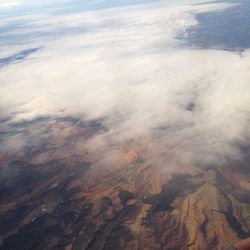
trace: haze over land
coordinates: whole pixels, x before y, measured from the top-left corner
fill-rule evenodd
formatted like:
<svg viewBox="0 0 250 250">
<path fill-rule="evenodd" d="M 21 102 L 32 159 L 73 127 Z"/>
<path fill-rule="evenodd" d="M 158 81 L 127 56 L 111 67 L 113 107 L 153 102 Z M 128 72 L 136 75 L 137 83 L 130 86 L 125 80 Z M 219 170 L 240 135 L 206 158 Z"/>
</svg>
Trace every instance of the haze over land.
<svg viewBox="0 0 250 250">
<path fill-rule="evenodd" d="M 0 187 L 0 224 L 4 228 L 1 233 L 3 249 L 37 249 L 87 249 L 189 249 L 220 249 L 250 235 L 249 178 L 250 57 L 249 42 L 250 35 L 246 30 L 250 19 L 248 14 L 249 4 L 243 1 L 93 1 L 62 1 L 60 7 L 52 1 L 21 1 L 3 1 L 0 5 L 0 163 L 1 180 Z M 52 222 L 53 228 L 52 238 L 44 239 L 30 233 L 34 229 L 47 233 Z M 38 240 L 32 245 L 24 239 L 31 236 Z"/>
</svg>

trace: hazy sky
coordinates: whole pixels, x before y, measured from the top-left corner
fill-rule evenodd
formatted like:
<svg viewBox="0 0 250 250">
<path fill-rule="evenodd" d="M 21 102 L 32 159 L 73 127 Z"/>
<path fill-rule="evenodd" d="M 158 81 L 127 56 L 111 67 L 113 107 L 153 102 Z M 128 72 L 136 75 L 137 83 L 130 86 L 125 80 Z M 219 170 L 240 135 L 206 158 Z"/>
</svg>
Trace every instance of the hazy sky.
<svg viewBox="0 0 250 250">
<path fill-rule="evenodd" d="M 80 6 L 78 1 L 63 1 L 60 7 L 55 5 L 52 1 L 32 1 L 18 0 L 16 1 L 1 1 L 0 10 L 3 14 L 0 20 L 0 91 L 1 133 L 2 137 L 0 150 L 4 153 L 21 151 L 27 141 L 19 134 L 14 134 L 10 130 L 12 123 L 32 119 L 41 116 L 71 116 L 87 120 L 100 120 L 107 129 L 87 142 L 90 152 L 98 152 L 106 154 L 110 151 L 116 151 L 124 144 L 133 142 L 148 145 L 147 157 L 154 163 L 164 166 L 166 162 L 174 165 L 177 160 L 179 164 L 224 164 L 230 159 L 238 159 L 242 157 L 239 145 L 246 144 L 249 134 L 250 94 L 250 52 L 247 48 L 236 50 L 223 48 L 223 44 L 218 48 L 206 46 L 202 47 L 202 38 L 197 46 L 188 39 L 196 30 L 201 28 L 201 15 L 214 14 L 223 15 L 240 7 L 236 4 L 227 2 L 201 1 L 136 1 L 137 5 L 126 5 L 133 1 L 86 1 Z M 159 145 L 158 153 L 151 152 L 150 145 Z"/>
</svg>

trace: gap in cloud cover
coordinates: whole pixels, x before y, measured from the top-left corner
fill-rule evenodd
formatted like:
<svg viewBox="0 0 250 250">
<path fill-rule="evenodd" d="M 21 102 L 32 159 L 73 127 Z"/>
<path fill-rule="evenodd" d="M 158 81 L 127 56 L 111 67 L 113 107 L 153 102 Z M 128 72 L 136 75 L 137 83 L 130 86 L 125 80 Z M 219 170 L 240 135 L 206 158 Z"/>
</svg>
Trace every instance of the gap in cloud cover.
<svg viewBox="0 0 250 250">
<path fill-rule="evenodd" d="M 197 15 L 197 20 L 200 24 L 195 27 L 191 28 L 187 33 L 189 44 L 192 46 L 203 48 L 212 48 L 217 49 L 236 50 L 241 51 L 250 47 L 250 31 L 248 27 L 250 26 L 250 1 L 239 0 L 237 1 L 229 1 L 238 5 L 234 7 L 236 8 L 231 8 L 226 11 L 220 12 L 216 12 L 204 13 Z"/>
<path fill-rule="evenodd" d="M 21 61 L 8 64 L 0 70 L 1 88 L 0 97 L 1 116 L 10 118 L 2 126 L 4 131 L 10 129 L 13 123 L 32 121 L 40 116 L 59 117 L 75 117 L 79 120 L 101 121 L 103 129 L 83 142 L 89 153 L 103 159 L 102 164 L 114 164 L 122 150 L 128 146 L 139 147 L 144 158 L 151 164 L 173 171 L 177 166 L 225 164 L 233 160 L 240 160 L 242 156 L 239 145 L 245 144 L 249 136 L 250 94 L 249 79 L 250 54 L 248 50 L 239 53 L 220 50 L 191 49 L 183 44 L 178 37 L 199 24 L 196 14 L 223 11 L 236 6 L 226 3 L 181 4 L 176 6 L 170 6 L 164 2 L 156 4 L 115 8 L 100 11 L 63 15 L 44 15 L 41 19 L 34 16 L 26 16 L 28 23 L 17 31 L 8 33 L 5 38 L 9 36 L 27 36 L 27 41 L 20 46 L 16 44 L 5 46 L 3 54 L 7 59 L 6 50 L 10 53 L 9 58 L 17 54 L 17 50 L 27 51 L 28 47 L 42 47 L 42 49 L 30 54 Z M 52 130 L 42 131 L 35 124 L 28 138 L 23 130 L 11 136 L 3 136 L 1 153 L 22 151 L 22 146 L 35 145 L 56 131 Z M 85 32 L 58 32 L 58 31 L 81 28 Z"/>
</svg>

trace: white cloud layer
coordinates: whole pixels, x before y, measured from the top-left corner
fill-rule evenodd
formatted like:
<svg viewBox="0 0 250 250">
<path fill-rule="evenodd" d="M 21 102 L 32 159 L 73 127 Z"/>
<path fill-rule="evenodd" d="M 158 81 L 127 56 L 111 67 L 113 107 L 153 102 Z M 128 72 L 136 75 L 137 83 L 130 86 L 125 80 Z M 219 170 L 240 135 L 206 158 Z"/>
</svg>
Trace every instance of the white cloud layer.
<svg viewBox="0 0 250 250">
<path fill-rule="evenodd" d="M 0 9 L 7 9 L 18 6 L 20 4 L 18 2 L 6 1 L 1 1 L 0 4 Z"/>
<path fill-rule="evenodd" d="M 220 11 L 234 6 L 229 4 L 210 2 L 199 4 L 197 0 L 195 5 L 184 4 L 170 6 L 164 2 L 153 5 L 117 8 L 106 10 L 61 16 L 25 17 L 30 22 L 19 31 L 33 38 L 21 46 L 5 46 L 0 52 L 3 55 L 33 46 L 44 47 L 21 63 L 13 63 L 0 69 L 0 104 L 2 116 L 12 115 L 12 121 L 34 118 L 43 115 L 59 115 L 63 109 L 63 115 L 70 115 L 85 119 L 102 119 L 107 131 L 91 139 L 88 143 L 89 151 L 107 154 L 108 150 L 118 150 L 127 143 L 146 145 L 145 157 L 154 164 L 166 167 L 166 165 L 213 164 L 225 164 L 228 158 L 238 160 L 241 156 L 237 144 L 245 142 L 249 134 L 250 96 L 250 50 L 241 53 L 215 50 L 190 49 L 175 37 L 185 33 L 188 29 L 197 25 L 196 14 L 211 11 Z M 70 33 L 60 33 L 64 30 L 70 30 Z M 18 29 L 12 32 L 18 35 Z M 45 34 L 40 37 L 35 34 Z M 157 152 L 152 149 L 158 147 Z"/>
</svg>

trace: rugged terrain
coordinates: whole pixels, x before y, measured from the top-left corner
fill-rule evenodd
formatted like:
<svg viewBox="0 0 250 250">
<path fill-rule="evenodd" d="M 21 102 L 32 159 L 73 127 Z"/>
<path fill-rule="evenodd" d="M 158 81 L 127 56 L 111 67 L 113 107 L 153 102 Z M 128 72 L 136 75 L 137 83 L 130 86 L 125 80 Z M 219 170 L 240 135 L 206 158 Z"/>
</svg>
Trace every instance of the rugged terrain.
<svg viewBox="0 0 250 250">
<path fill-rule="evenodd" d="M 85 144 L 91 137 L 104 129 L 98 122 L 83 123 L 70 118 L 48 118 L 44 117 L 31 122 L 17 124 L 12 128 L 18 133 L 24 133 L 32 139 L 32 133 L 39 131 L 46 136 L 32 147 L 26 148 L 19 154 L 2 154 L 0 160 L 0 250 L 7 250 L 64 249 L 68 250 L 99 249 L 207 249 L 222 249 L 242 239 L 250 236 L 250 174 L 248 165 L 250 152 L 248 147 L 241 148 L 245 154 L 245 162 L 233 162 L 228 166 L 209 166 L 199 168 L 191 166 L 180 166 L 179 174 L 164 171 L 164 166 L 160 168 L 155 166 L 148 160 L 143 158 L 143 152 L 148 145 L 138 146 L 132 143 L 123 147 L 115 164 L 102 164 L 102 160 L 94 152 L 89 153 Z"/>
</svg>

